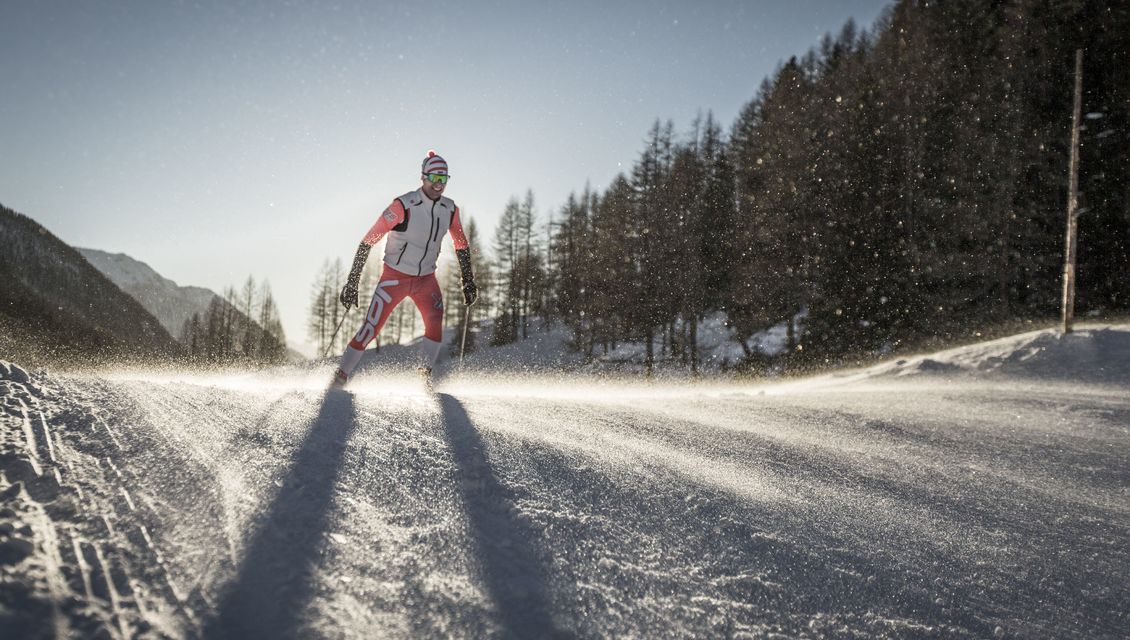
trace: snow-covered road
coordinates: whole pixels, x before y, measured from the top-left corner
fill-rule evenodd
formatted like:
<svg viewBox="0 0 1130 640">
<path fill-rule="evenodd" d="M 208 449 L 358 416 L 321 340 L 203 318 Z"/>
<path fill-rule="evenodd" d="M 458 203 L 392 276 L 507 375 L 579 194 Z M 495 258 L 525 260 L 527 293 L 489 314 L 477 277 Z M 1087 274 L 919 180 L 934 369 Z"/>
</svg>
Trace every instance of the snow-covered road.
<svg viewBox="0 0 1130 640">
<path fill-rule="evenodd" d="M 1126 386 L 938 375 L 845 377 L 762 385 L 621 384 L 546 378 L 450 377 L 432 395 L 412 383 L 391 387 L 378 371 L 359 377 L 345 393 L 321 390 L 324 373 L 281 372 L 221 376 L 131 373 L 104 376 L 8 375 L 4 381 L 3 540 L 0 621 L 28 637 L 108 636 L 305 637 L 1126 637 L 1130 628 L 1130 398 Z M 29 539 L 35 550 L 8 547 Z"/>
</svg>

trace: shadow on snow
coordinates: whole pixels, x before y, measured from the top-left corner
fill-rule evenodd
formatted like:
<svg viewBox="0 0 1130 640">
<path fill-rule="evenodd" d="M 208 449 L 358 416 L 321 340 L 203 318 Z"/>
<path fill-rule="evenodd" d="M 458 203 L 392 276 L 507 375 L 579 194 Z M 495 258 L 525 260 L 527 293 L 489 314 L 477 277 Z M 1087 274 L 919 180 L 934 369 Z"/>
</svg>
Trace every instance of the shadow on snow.
<svg viewBox="0 0 1130 640">
<path fill-rule="evenodd" d="M 312 576 L 321 554 L 328 515 L 333 503 L 334 486 L 343 461 L 346 445 L 355 427 L 353 395 L 340 391 L 329 391 L 324 397 L 320 412 L 294 457 L 294 463 L 278 493 L 249 544 L 236 578 L 228 587 L 218 603 L 216 616 L 205 627 L 204 636 L 211 638 L 281 638 L 302 636 L 301 614 L 313 595 L 314 583 Z"/>
<path fill-rule="evenodd" d="M 284 483 L 255 532 L 237 574 L 220 597 L 215 616 L 206 625 L 203 635 L 209 638 L 283 638 L 303 636 L 303 612 L 314 595 L 316 567 L 321 557 L 328 517 L 333 504 L 334 487 L 343 462 L 347 443 L 356 425 L 352 394 L 332 391 L 325 395 L 320 412 L 298 450 Z M 459 490 L 467 516 L 471 548 L 480 577 L 495 607 L 503 634 L 509 637 L 549 637 L 561 634 L 554 626 L 546 593 L 546 573 L 534 545 L 537 537 L 532 529 L 512 516 L 510 492 L 498 481 L 486 457 L 484 444 L 459 401 L 448 394 L 438 395 L 444 428 L 456 465 Z"/>
<path fill-rule="evenodd" d="M 513 516 L 511 493 L 498 481 L 486 457 L 484 444 L 459 401 L 447 394 L 438 394 L 444 427 L 456 464 L 459 487 L 468 521 L 470 540 L 481 578 L 498 611 L 499 621 L 506 636 L 540 638 L 560 635 L 551 618 L 546 592 L 546 573 L 534 545 L 537 537 L 533 530 Z"/>
</svg>

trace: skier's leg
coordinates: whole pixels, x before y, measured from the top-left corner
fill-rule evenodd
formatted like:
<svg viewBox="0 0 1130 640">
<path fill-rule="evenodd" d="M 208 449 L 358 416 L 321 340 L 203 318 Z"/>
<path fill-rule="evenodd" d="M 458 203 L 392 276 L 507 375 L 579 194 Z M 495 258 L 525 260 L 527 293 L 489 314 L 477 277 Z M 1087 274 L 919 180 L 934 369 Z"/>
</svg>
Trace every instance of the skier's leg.
<svg viewBox="0 0 1130 640">
<path fill-rule="evenodd" d="M 408 294 L 410 286 L 408 279 L 397 272 L 386 268 L 375 290 L 361 327 L 349 343 L 340 361 L 337 378 L 341 383 L 350 376 L 357 365 L 366 347 L 378 334 L 393 310 Z"/>
<path fill-rule="evenodd" d="M 423 317 L 425 332 L 421 345 L 421 366 L 429 371 L 433 368 L 442 346 L 444 305 L 441 291 L 434 273 L 419 278 L 410 295 Z"/>
</svg>

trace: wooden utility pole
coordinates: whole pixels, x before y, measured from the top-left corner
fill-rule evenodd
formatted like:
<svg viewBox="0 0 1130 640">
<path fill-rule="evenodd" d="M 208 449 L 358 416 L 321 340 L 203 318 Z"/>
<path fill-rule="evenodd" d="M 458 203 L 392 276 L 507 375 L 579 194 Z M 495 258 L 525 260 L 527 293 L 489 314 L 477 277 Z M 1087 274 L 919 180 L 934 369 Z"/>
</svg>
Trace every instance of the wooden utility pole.
<svg viewBox="0 0 1130 640">
<path fill-rule="evenodd" d="M 1064 334 L 1071 332 L 1074 318 L 1077 219 L 1078 197 L 1079 145 L 1081 110 L 1082 75 L 1083 55 L 1082 49 L 1077 49 L 1075 59 L 1075 76 L 1073 122 L 1071 141 L 1069 180 L 1069 189 L 1067 209 L 1065 257 L 1063 285 L 1062 318 L 1062 330 Z"/>
</svg>

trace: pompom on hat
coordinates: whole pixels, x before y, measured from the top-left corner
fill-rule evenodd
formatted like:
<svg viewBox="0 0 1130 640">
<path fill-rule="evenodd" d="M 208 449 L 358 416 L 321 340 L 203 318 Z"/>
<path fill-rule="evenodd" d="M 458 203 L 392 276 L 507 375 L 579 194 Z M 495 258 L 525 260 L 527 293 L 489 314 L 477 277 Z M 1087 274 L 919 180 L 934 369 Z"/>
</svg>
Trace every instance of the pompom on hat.
<svg viewBox="0 0 1130 640">
<path fill-rule="evenodd" d="M 425 174 L 450 175 L 448 169 L 448 165 L 445 159 L 437 154 L 434 150 L 429 150 L 426 157 L 422 163 L 421 173 Z"/>
</svg>

